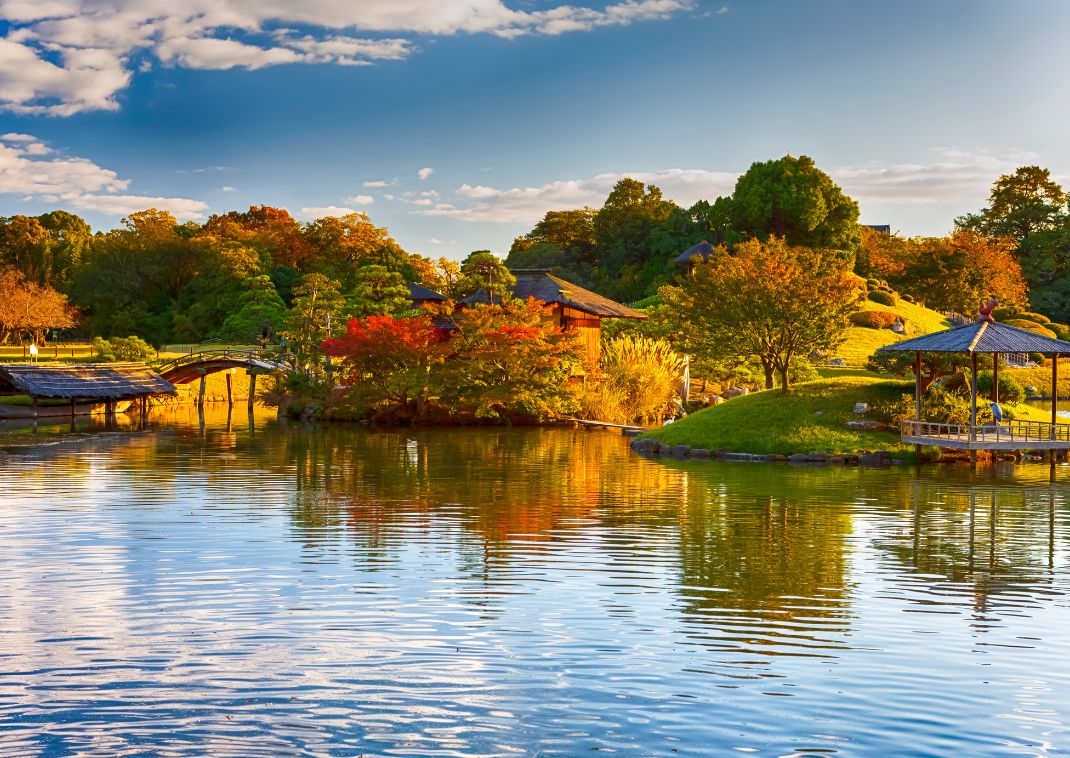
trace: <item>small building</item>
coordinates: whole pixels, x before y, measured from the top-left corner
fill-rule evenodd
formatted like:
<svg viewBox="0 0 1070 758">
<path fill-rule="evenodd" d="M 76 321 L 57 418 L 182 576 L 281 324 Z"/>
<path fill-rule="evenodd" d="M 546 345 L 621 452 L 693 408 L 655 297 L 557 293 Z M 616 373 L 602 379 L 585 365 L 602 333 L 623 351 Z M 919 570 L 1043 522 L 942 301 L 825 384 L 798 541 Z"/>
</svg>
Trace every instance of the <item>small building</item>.
<svg viewBox="0 0 1070 758">
<path fill-rule="evenodd" d="M 608 318 L 646 319 L 647 315 L 552 275 L 547 269 L 517 269 L 510 272 L 517 278 L 512 293 L 515 298 L 522 299 L 532 298 L 554 306 L 554 313 L 563 329 L 578 333 L 589 359 L 596 364 L 600 359 L 601 349 L 601 321 Z M 482 290 L 463 300 L 461 304 L 488 303 L 490 298 Z"/>
<path fill-rule="evenodd" d="M 679 266 L 683 266 L 687 267 L 689 275 L 693 274 L 696 259 L 700 262 L 708 261 L 716 255 L 716 248 L 709 242 L 704 240 L 689 248 L 674 259 L 674 263 Z"/>
<path fill-rule="evenodd" d="M 886 235 L 891 235 L 891 224 L 861 224 L 861 226 L 867 227 L 879 233 Z"/>
<path fill-rule="evenodd" d="M 432 290 L 417 283 L 408 283 L 409 299 L 416 308 L 420 307 L 425 304 L 436 304 L 448 301 L 446 296 Z"/>
<path fill-rule="evenodd" d="M 156 395 L 171 394 L 176 391 L 174 385 L 141 363 L 75 364 L 52 363 L 44 364 L 0 364 L 0 395 L 25 395 L 31 398 L 36 413 L 39 400 L 69 400 L 71 414 L 75 414 L 78 403 L 104 403 L 108 411 L 113 411 L 117 402 L 141 399 Z"/>
</svg>

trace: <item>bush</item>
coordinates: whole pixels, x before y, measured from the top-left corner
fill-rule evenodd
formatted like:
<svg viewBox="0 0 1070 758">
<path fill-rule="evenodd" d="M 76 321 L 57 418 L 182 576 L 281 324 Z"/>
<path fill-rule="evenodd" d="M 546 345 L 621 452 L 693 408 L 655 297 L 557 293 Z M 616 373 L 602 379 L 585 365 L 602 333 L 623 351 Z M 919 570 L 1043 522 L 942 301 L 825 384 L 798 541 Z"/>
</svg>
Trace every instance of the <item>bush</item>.
<svg viewBox="0 0 1070 758">
<path fill-rule="evenodd" d="M 1005 321 L 1016 317 L 1021 312 L 1019 308 L 1014 306 L 1007 306 L 1003 307 L 997 307 L 992 314 L 993 318 L 998 321 Z"/>
<path fill-rule="evenodd" d="M 928 422 L 958 424 L 970 424 L 970 402 L 968 398 L 938 385 L 933 385 L 921 396 L 921 419 Z M 894 423 L 915 418 L 915 404 L 914 395 L 904 394 L 896 401 L 878 406 L 873 410 L 876 416 Z M 986 402 L 983 406 L 980 402 L 977 411 L 977 424 L 983 424 L 993 421 L 991 410 Z"/>
<path fill-rule="evenodd" d="M 901 299 L 907 302 L 912 304 L 916 302 L 915 298 L 911 295 L 907 294 L 902 294 Z"/>
<path fill-rule="evenodd" d="M 1039 366 L 1046 365 L 1047 357 L 1042 353 L 1038 353 L 1034 352 L 1028 354 L 1029 360 L 1035 363 Z"/>
<path fill-rule="evenodd" d="M 879 290 L 873 291 L 868 294 L 868 299 L 879 304 L 890 306 L 895 306 L 897 302 L 896 296 L 890 292 Z"/>
<path fill-rule="evenodd" d="M 1056 338 L 1056 334 L 1050 329 L 1044 326 L 1029 320 L 1021 319 L 1012 319 L 1005 322 L 1007 325 L 1014 326 L 1021 329 L 1027 330 L 1036 334 L 1052 338 Z"/>
<path fill-rule="evenodd" d="M 1070 341 L 1070 326 L 1064 324 L 1050 323 L 1045 326 L 1053 331 L 1059 340 Z"/>
<path fill-rule="evenodd" d="M 1018 404 L 1024 401 L 1027 396 L 1023 386 L 1012 377 L 1002 373 L 999 378 L 999 394 L 1001 403 Z M 993 373 L 987 371 L 979 372 L 977 382 L 979 402 L 981 397 L 986 398 L 991 397 L 993 381 Z"/>
<path fill-rule="evenodd" d="M 865 283 L 868 289 L 873 290 L 879 289 L 881 285 L 879 280 L 872 278 L 868 278 Z"/>
<path fill-rule="evenodd" d="M 873 329 L 883 329 L 890 328 L 896 322 L 899 317 L 895 313 L 888 311 L 867 311 L 860 311 L 850 315 L 850 321 L 857 326 Z"/>
<path fill-rule="evenodd" d="M 1016 316 L 1019 318 L 1031 321 L 1040 324 L 1049 324 L 1052 320 L 1043 314 L 1033 312 L 1021 312 Z"/>
<path fill-rule="evenodd" d="M 107 341 L 100 337 L 95 337 L 92 342 L 93 347 L 97 360 L 104 362 L 129 361 L 136 362 L 149 360 L 155 358 L 156 352 L 154 347 L 136 335 L 124 338 L 113 338 Z"/>
</svg>

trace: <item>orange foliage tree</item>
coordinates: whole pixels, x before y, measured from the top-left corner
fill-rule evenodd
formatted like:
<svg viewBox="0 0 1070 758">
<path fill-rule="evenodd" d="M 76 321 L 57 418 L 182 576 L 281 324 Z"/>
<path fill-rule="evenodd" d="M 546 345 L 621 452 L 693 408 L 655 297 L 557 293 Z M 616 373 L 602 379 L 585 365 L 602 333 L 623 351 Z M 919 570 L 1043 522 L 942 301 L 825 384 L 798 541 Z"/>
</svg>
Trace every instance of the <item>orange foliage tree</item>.
<svg viewBox="0 0 1070 758">
<path fill-rule="evenodd" d="M 0 344 L 6 344 L 13 338 L 23 341 L 27 336 L 38 343 L 42 343 L 48 330 L 69 328 L 75 325 L 75 312 L 69 305 L 66 296 L 49 287 L 28 282 L 23 274 L 13 267 L 0 269 Z"/>
</svg>

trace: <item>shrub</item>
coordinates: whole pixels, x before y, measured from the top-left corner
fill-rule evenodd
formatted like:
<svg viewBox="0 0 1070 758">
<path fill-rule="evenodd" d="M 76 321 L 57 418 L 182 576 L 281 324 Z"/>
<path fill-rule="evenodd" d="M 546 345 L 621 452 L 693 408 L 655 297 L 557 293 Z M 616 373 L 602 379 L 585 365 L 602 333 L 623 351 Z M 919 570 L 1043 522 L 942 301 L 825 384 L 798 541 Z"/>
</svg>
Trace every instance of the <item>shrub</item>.
<svg viewBox="0 0 1070 758">
<path fill-rule="evenodd" d="M 897 301 L 895 295 L 887 291 L 877 290 L 878 291 L 873 291 L 868 294 L 868 299 L 879 304 L 890 306 L 895 306 Z"/>
<path fill-rule="evenodd" d="M 868 278 L 865 283 L 868 289 L 875 290 L 880 288 L 880 281 L 874 278 Z"/>
<path fill-rule="evenodd" d="M 1047 324 L 1051 322 L 1051 319 L 1042 314 L 1034 312 L 1021 312 L 1016 316 L 1019 318 L 1031 321 L 1040 324 Z"/>
<path fill-rule="evenodd" d="M 898 317 L 895 313 L 888 311 L 868 311 L 860 311 L 850 315 L 850 321 L 854 324 L 861 327 L 873 329 L 885 329 L 890 327 L 897 321 Z"/>
<path fill-rule="evenodd" d="M 916 302 L 915 298 L 911 295 L 907 294 L 901 294 L 901 299 L 909 303 L 914 303 Z"/>
<path fill-rule="evenodd" d="M 1050 329 L 1040 324 L 1024 319 L 1012 319 L 1005 322 L 1006 324 L 1030 331 L 1036 334 L 1052 338 L 1056 338 L 1056 334 Z"/>
<path fill-rule="evenodd" d="M 970 402 L 968 398 L 938 385 L 933 385 L 921 396 L 921 420 L 938 423 L 965 424 L 970 423 Z M 875 416 L 896 423 L 903 420 L 913 420 L 915 416 L 915 404 L 914 395 L 904 394 L 894 402 L 878 405 L 874 410 Z M 977 414 L 977 424 L 983 424 L 992 421 L 992 414 L 988 405 L 979 403 Z"/>
<path fill-rule="evenodd" d="M 145 361 L 156 357 L 156 349 L 144 340 L 136 336 L 131 336 L 124 338 L 114 338 L 107 340 L 97 336 L 93 339 L 92 344 L 97 360 L 104 362 L 127 361 Z"/>
<path fill-rule="evenodd" d="M 1064 324 L 1050 323 L 1045 326 L 1053 331 L 1059 340 L 1070 341 L 1070 326 Z"/>
<path fill-rule="evenodd" d="M 1047 357 L 1042 353 L 1033 352 L 1028 354 L 1029 360 L 1035 363 L 1039 366 L 1046 365 Z"/>
<path fill-rule="evenodd" d="M 683 359 L 664 341 L 643 337 L 624 336 L 603 343 L 602 354 L 603 380 L 589 386 L 581 399 L 583 410 L 590 418 L 618 423 L 629 423 L 651 419 L 659 420 L 675 411 L 683 372 Z"/>
<path fill-rule="evenodd" d="M 1006 374 L 1001 374 L 999 378 L 999 394 L 1001 403 L 1016 404 L 1023 402 L 1026 397 L 1025 389 L 1017 380 Z M 986 398 L 991 397 L 993 381 L 993 373 L 987 371 L 979 372 L 977 382 L 979 402 L 981 397 Z"/>
<path fill-rule="evenodd" d="M 1005 321 L 1014 318 L 1021 312 L 1019 307 L 1014 306 L 1006 306 L 1002 307 L 997 307 L 993 312 L 993 318 L 998 321 Z"/>
</svg>

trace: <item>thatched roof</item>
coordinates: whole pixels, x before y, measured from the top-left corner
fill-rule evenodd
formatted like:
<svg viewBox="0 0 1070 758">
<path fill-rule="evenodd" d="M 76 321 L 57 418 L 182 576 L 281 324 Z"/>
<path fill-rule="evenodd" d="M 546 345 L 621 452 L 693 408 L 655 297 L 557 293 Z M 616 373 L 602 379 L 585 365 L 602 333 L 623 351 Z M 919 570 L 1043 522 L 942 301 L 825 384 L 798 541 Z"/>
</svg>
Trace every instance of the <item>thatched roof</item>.
<svg viewBox="0 0 1070 758">
<path fill-rule="evenodd" d="M 1002 323 L 978 321 L 963 326 L 917 337 L 882 347 L 879 351 L 990 353 L 1052 353 L 1064 355 L 1070 354 L 1070 342 L 1055 339 Z"/>
<path fill-rule="evenodd" d="M 674 259 L 674 263 L 678 265 L 687 265 L 691 263 L 692 259 L 697 257 L 704 261 L 713 257 L 716 251 L 713 245 L 707 241 L 703 240 L 689 248 Z"/>
<path fill-rule="evenodd" d="M 417 283 L 408 283 L 409 295 L 409 299 L 414 302 L 430 302 L 428 301 L 443 302 L 449 298 L 441 294 L 423 286 Z"/>
<path fill-rule="evenodd" d="M 546 303 L 559 304 L 603 318 L 622 318 L 645 319 L 647 315 L 552 275 L 545 269 L 518 269 L 512 271 L 517 280 L 512 293 L 514 297 L 521 299 L 533 298 Z M 461 301 L 467 304 L 490 302 L 487 294 L 482 290 Z"/>
<path fill-rule="evenodd" d="M 61 399 L 108 400 L 126 399 L 145 395 L 166 394 L 175 392 L 174 385 L 153 372 L 143 363 L 74 364 L 51 363 L 37 364 L 19 363 L 15 364 L 0 364 L 0 394 L 25 394 L 32 397 Z"/>
</svg>

